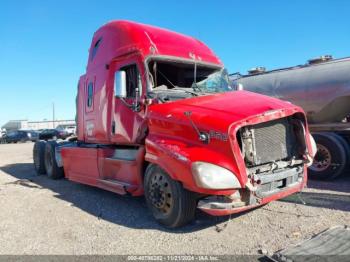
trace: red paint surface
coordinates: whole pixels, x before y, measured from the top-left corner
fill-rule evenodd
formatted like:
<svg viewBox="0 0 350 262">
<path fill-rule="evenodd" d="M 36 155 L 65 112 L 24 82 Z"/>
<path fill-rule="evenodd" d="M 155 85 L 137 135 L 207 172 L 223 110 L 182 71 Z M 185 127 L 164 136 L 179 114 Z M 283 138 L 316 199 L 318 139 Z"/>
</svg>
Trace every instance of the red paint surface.
<svg viewBox="0 0 350 262">
<path fill-rule="evenodd" d="M 146 82 L 144 61 L 149 57 L 163 56 L 187 59 L 191 59 L 190 54 L 195 54 L 197 58 L 204 62 L 222 66 L 221 62 L 209 48 L 201 42 L 191 37 L 159 28 L 127 21 L 114 21 L 106 24 L 96 31 L 93 37 L 91 45 L 89 50 L 90 52 L 85 75 L 81 76 L 78 89 L 80 90 L 78 98 L 78 136 L 79 140 L 93 143 L 100 143 L 137 144 L 137 136 L 139 128 L 141 127 L 145 118 L 145 112 L 144 110 L 139 113 L 135 113 L 124 105 L 121 101 L 113 96 L 114 72 L 120 68 L 131 63 L 136 63 L 142 76 L 142 86 L 141 97 L 145 97 L 146 93 Z M 94 83 L 94 95 L 93 108 L 87 108 L 86 103 L 87 87 L 90 81 Z M 96 55 L 92 58 L 92 52 L 96 42 L 101 39 Z M 112 121 L 116 121 L 116 134 L 112 135 L 110 131 Z M 93 126 L 91 133 L 87 132 L 88 127 Z M 106 65 L 110 67 L 106 71 Z"/>
<path fill-rule="evenodd" d="M 146 105 L 145 101 L 147 81 L 145 75 L 145 60 L 151 56 L 190 59 L 191 52 L 203 62 L 221 66 L 221 62 L 210 49 L 201 42 L 193 38 L 159 28 L 125 21 L 117 21 L 106 24 L 95 33 L 92 41 L 86 73 L 79 79 L 77 105 L 78 127 L 78 140 L 88 143 L 95 143 L 109 145 L 128 145 L 141 146 L 135 161 L 118 161 L 109 159 L 117 148 L 62 148 L 62 154 L 65 172 L 68 179 L 107 189 L 119 193 L 129 193 L 140 196 L 143 192 L 143 183 L 144 161 L 159 165 L 175 180 L 179 181 L 189 190 L 210 195 L 228 195 L 233 193 L 233 189 L 221 190 L 211 190 L 200 188 L 195 184 L 191 171 L 191 163 L 198 161 L 210 162 L 228 169 L 236 175 L 243 189 L 248 180 L 245 165 L 236 138 L 236 132 L 242 126 L 264 122 L 298 113 L 304 114 L 301 108 L 280 100 L 244 91 L 233 92 L 190 98 L 167 103 Z M 141 112 L 134 112 L 115 97 L 113 92 L 114 72 L 131 63 L 137 63 L 142 77 Z M 227 141 L 211 138 L 209 145 L 200 142 L 196 133 L 189 121 L 184 115 L 184 111 L 192 111 L 191 118 L 201 131 L 215 131 L 229 136 Z M 92 108 L 86 107 L 87 89 L 89 82 L 94 82 L 94 95 Z M 287 191 L 272 196 L 263 200 L 266 203 L 300 190 L 303 184 Z M 106 186 L 100 182 L 105 179 L 121 182 L 113 188 Z M 92 60 L 91 53 L 98 38 L 102 39 L 96 55 Z M 148 135 L 144 141 L 140 136 L 144 127 L 148 127 Z M 225 215 L 217 211 L 204 210 L 214 215 Z M 116 132 L 112 135 L 111 128 L 113 121 L 116 125 Z M 235 212 L 244 211 L 236 208 Z"/>
</svg>

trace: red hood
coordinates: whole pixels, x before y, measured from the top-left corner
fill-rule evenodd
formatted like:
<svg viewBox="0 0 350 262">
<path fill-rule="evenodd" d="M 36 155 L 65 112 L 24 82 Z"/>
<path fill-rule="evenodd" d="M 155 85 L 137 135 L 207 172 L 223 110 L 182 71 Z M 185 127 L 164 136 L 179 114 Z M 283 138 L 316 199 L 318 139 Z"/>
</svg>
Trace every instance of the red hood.
<svg viewBox="0 0 350 262">
<path fill-rule="evenodd" d="M 245 91 L 230 92 L 191 98 L 162 104 L 155 104 L 150 106 L 147 117 L 149 131 L 146 143 L 146 151 L 153 155 L 157 155 L 159 151 L 169 161 L 174 158 L 189 163 L 197 161 L 211 162 L 233 171 L 238 177 L 243 186 L 247 181 L 244 159 L 241 156 L 239 145 L 236 141 L 236 131 L 242 126 L 247 125 L 251 125 L 291 115 L 297 112 L 303 113 L 302 109 L 287 102 L 261 95 Z M 200 142 L 198 133 L 192 125 L 190 121 L 183 113 L 187 111 L 192 111 L 191 118 L 200 132 L 204 132 L 210 136 L 209 143 Z"/>
<path fill-rule="evenodd" d="M 198 126 L 207 127 L 215 127 L 222 130 L 227 130 L 228 126 L 233 123 L 239 121 L 262 114 L 268 111 L 276 110 L 297 108 L 298 112 L 303 110 L 288 102 L 262 95 L 246 91 L 235 91 L 225 93 L 203 96 L 180 100 L 163 104 L 152 105 L 150 109 L 150 118 L 154 117 L 159 118 L 173 119 L 188 121 L 184 116 L 184 112 L 191 111 L 193 120 Z"/>
</svg>

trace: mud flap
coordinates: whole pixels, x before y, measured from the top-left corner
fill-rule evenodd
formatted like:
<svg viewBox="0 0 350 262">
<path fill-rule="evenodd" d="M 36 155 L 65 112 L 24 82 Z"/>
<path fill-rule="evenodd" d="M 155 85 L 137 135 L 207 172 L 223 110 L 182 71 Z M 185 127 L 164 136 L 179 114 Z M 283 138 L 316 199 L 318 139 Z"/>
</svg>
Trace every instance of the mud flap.
<svg viewBox="0 0 350 262">
<path fill-rule="evenodd" d="M 337 226 L 330 228 L 307 240 L 302 242 L 295 246 L 284 249 L 277 252 L 271 257 L 270 257 L 272 261 L 291 261 L 295 262 L 304 261 L 310 262 L 329 261 L 350 261 L 350 227 L 346 226 Z"/>
</svg>

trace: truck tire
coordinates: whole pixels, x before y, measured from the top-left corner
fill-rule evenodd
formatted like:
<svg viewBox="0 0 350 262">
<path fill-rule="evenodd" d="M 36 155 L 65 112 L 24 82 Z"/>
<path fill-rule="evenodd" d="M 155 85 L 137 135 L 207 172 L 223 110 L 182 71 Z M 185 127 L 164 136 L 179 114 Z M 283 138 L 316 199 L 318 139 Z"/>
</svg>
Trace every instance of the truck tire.
<svg viewBox="0 0 350 262">
<path fill-rule="evenodd" d="M 318 151 L 315 156 L 313 164 L 309 168 L 309 176 L 311 179 L 326 180 L 332 180 L 341 175 L 345 168 L 347 163 L 347 155 L 345 151 L 344 147 L 341 141 L 332 133 L 317 133 L 313 135 L 316 142 Z"/>
<path fill-rule="evenodd" d="M 181 184 L 177 181 L 172 180 L 168 174 L 156 165 L 149 165 L 146 170 L 144 181 L 144 189 L 146 202 L 154 217 L 159 223 L 169 228 L 173 228 L 180 227 L 190 222 L 195 217 L 196 203 L 195 194 L 183 188 Z"/>
<path fill-rule="evenodd" d="M 334 136 L 342 145 L 345 151 L 346 160 L 345 163 L 345 168 L 348 168 L 350 164 L 350 147 L 346 139 L 340 135 L 335 133 L 328 133 Z"/>
<path fill-rule="evenodd" d="M 55 157 L 55 149 L 58 145 L 56 141 L 49 141 L 46 143 L 45 152 L 45 166 L 48 177 L 52 179 L 58 179 L 63 178 L 64 174 L 63 167 L 58 167 L 57 164 Z"/>
<path fill-rule="evenodd" d="M 46 142 L 44 141 L 36 141 L 33 148 L 33 160 L 35 169 L 38 175 L 39 174 L 44 174 L 46 173 L 45 164 L 45 150 Z"/>
</svg>

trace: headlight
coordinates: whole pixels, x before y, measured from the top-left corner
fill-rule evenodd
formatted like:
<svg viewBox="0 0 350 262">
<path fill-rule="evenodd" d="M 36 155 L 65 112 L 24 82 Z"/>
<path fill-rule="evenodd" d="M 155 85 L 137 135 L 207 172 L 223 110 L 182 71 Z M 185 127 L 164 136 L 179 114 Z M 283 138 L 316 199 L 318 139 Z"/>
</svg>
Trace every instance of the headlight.
<svg viewBox="0 0 350 262">
<path fill-rule="evenodd" d="M 210 163 L 204 162 L 194 162 L 192 165 L 192 172 L 197 185 L 200 187 L 210 189 L 223 189 L 242 188 L 235 174 L 228 170 L 224 168 Z"/>
<path fill-rule="evenodd" d="M 317 146 L 315 141 L 312 135 L 309 133 L 309 139 L 311 146 L 311 150 L 312 150 L 311 154 L 312 158 L 314 158 L 317 152 Z"/>
</svg>

